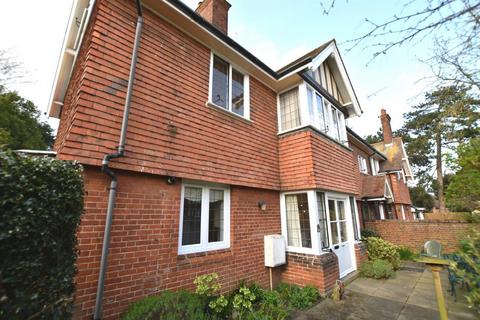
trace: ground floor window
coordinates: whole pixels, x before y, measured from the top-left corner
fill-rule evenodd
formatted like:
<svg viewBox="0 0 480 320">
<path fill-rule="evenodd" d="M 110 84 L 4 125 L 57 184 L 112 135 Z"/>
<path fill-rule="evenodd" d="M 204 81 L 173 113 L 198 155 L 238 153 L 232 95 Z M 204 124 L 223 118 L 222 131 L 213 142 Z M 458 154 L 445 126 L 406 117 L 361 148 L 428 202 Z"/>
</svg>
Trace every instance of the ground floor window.
<svg viewBox="0 0 480 320">
<path fill-rule="evenodd" d="M 227 248 L 229 247 L 230 195 L 229 187 L 214 185 L 191 183 L 186 183 L 182 185 L 182 193 L 180 219 L 179 246 L 178 252 L 182 254 Z"/>
<path fill-rule="evenodd" d="M 301 253 L 320 254 L 324 251 L 331 248 L 337 248 L 339 244 L 351 243 L 355 240 L 359 240 L 358 218 L 355 206 L 355 199 L 346 195 L 313 190 L 309 191 L 287 193 L 281 194 L 281 205 L 282 233 L 286 239 L 288 251 Z M 353 199 L 353 208 L 351 202 Z"/>
</svg>

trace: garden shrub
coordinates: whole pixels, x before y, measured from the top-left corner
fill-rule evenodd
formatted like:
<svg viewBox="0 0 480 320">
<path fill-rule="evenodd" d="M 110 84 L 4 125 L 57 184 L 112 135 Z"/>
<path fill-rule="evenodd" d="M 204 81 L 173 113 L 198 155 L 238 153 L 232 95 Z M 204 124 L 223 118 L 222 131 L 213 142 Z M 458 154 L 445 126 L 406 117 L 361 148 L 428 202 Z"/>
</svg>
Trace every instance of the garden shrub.
<svg viewBox="0 0 480 320">
<path fill-rule="evenodd" d="M 151 319 L 176 320 L 190 319 L 203 320 L 212 319 L 206 311 L 205 313 L 205 305 L 206 301 L 204 297 L 187 291 L 172 292 L 170 291 L 163 291 L 160 295 L 148 297 L 133 304 L 121 317 L 122 320 L 147 320 Z"/>
<path fill-rule="evenodd" d="M 367 229 L 362 229 L 361 232 L 361 238 L 364 239 L 371 237 L 381 238 L 381 237 L 375 230 Z"/>
<path fill-rule="evenodd" d="M 368 261 L 362 264 L 360 268 L 360 274 L 365 277 L 377 279 L 383 279 L 390 278 L 394 273 L 391 263 L 385 260 L 379 259 L 375 259 L 377 260 Z"/>
<path fill-rule="evenodd" d="M 476 309 L 476 310 L 480 315 L 480 232 L 478 228 L 472 228 L 460 242 L 460 248 L 458 255 L 462 261 L 462 263 L 456 262 L 454 265 L 454 269 L 457 274 L 463 278 L 468 285 L 470 289 L 466 296 L 469 306 Z"/>
<path fill-rule="evenodd" d="M 397 250 L 399 254 L 400 260 L 407 260 L 412 261 L 418 254 L 416 253 L 408 247 L 404 246 L 399 246 L 398 245 Z"/>
<path fill-rule="evenodd" d="M 82 170 L 79 164 L 57 160 L 46 157 L 30 157 L 2 151 L 0 157 L 0 319 L 67 319 L 71 317 L 73 292 L 75 288 L 74 277 L 76 273 L 77 245 L 76 233 L 83 209 L 83 187 Z"/>
<path fill-rule="evenodd" d="M 367 245 L 368 258 L 373 261 L 380 259 L 388 261 L 392 265 L 394 270 L 398 270 L 400 263 L 400 256 L 398 251 L 397 246 L 387 241 L 380 238 L 370 237 L 365 240 Z"/>
<path fill-rule="evenodd" d="M 319 297 L 318 290 L 314 287 L 310 286 L 306 286 L 302 288 L 296 285 L 290 284 L 285 284 L 283 283 L 278 286 L 276 290 L 280 293 L 281 298 L 285 300 L 292 307 L 296 309 L 305 309 L 311 306 L 318 301 Z"/>
</svg>

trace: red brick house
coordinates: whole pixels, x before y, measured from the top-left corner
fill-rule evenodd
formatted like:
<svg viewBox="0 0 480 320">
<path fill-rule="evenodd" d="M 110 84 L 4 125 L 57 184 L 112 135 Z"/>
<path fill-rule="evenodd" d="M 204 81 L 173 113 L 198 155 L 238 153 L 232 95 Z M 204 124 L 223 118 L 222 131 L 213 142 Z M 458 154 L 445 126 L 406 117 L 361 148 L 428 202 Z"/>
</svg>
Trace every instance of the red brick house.
<svg viewBox="0 0 480 320">
<path fill-rule="evenodd" d="M 316 285 L 323 294 L 333 287 L 335 280 L 355 271 L 365 257 L 360 241 L 356 199 L 360 200 L 357 154 L 349 140 L 353 133 L 345 128 L 346 119 L 361 115 L 361 109 L 334 40 L 328 42 L 277 71 L 272 70 L 227 35 L 229 4 L 224 0 L 204 0 L 194 12 L 178 0 L 75 0 L 52 94 L 49 115 L 61 119 L 54 148 L 59 159 L 76 160 L 84 165 L 85 193 L 85 210 L 79 231 L 79 251 L 75 317 L 81 319 L 102 318 L 116 318 L 131 302 L 164 290 L 190 289 L 197 275 L 214 272 L 219 274 L 225 290 L 234 289 L 242 279 L 268 286 L 270 274 L 264 264 L 263 239 L 266 234 L 282 234 L 287 248 L 287 263 L 274 269 L 275 281 Z M 388 162 L 386 152 L 376 152 L 375 158 Z"/>
<path fill-rule="evenodd" d="M 353 151 L 358 166 L 359 184 L 359 194 L 356 199 L 362 226 L 364 221 L 370 221 L 390 219 L 415 220 L 411 210 L 412 203 L 410 197 L 407 183 L 413 180 L 413 175 L 401 137 L 393 137 L 390 122 L 390 117 L 383 108 L 380 116 L 384 140 L 380 142 L 372 144 L 368 143 L 348 128 L 348 136 L 349 144 Z"/>
</svg>

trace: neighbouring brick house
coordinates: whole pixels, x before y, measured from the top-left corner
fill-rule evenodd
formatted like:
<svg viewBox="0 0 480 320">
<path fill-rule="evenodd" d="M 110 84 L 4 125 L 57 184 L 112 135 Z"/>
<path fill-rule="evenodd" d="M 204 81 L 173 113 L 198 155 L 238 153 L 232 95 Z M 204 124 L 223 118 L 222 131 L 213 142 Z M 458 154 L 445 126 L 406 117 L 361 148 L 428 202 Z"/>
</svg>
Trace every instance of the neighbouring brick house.
<svg viewBox="0 0 480 320">
<path fill-rule="evenodd" d="M 380 142 L 372 144 L 368 143 L 351 130 L 347 129 L 349 145 L 352 149 L 358 165 L 359 185 L 359 194 L 356 199 L 362 227 L 366 221 L 372 221 L 390 219 L 411 220 L 415 219 L 411 209 L 412 205 L 407 183 L 413 180 L 413 176 L 401 137 L 393 137 L 390 122 L 390 117 L 383 108 L 380 116 L 384 140 Z"/>
<path fill-rule="evenodd" d="M 117 189 L 104 290 L 103 318 L 116 318 L 131 302 L 163 290 L 192 289 L 195 276 L 217 271 L 225 290 L 234 289 L 240 280 L 254 281 L 268 287 L 270 273 L 264 265 L 263 236 L 282 233 L 287 244 L 287 264 L 274 269 L 275 280 L 300 284 L 313 284 L 324 294 L 333 287 L 335 280 L 354 271 L 366 257 L 360 241 L 357 204 L 362 202 L 363 186 L 371 184 L 358 170 L 359 154 L 379 161 L 378 174 L 385 168 L 384 185 L 390 188 L 383 196 L 395 195 L 400 184 L 392 178 L 399 169 L 390 170 L 390 142 L 372 148 L 346 127 L 346 119 L 362 115 L 361 110 L 334 39 L 275 72 L 227 36 L 229 4 L 224 0 L 204 0 L 194 12 L 178 0 L 143 0 L 143 22 L 129 113 L 124 156 L 112 159 L 108 166 L 116 175 Z M 78 233 L 79 249 L 75 318 L 91 319 L 95 304 L 111 177 L 101 172 L 102 159 L 116 150 L 122 126 L 137 18 L 136 2 L 132 0 L 75 0 L 52 93 L 49 115 L 61 119 L 54 148 L 59 159 L 76 160 L 84 165 L 85 193 L 85 210 Z M 381 179 L 374 175 L 370 194 L 374 195 Z"/>
</svg>

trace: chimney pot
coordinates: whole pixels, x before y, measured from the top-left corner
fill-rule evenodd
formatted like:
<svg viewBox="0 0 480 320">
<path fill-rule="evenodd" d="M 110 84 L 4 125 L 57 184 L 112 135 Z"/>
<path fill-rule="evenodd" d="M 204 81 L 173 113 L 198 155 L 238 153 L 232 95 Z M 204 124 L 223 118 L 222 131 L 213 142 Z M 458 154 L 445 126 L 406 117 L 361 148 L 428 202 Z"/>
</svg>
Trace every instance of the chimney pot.
<svg viewBox="0 0 480 320">
<path fill-rule="evenodd" d="M 383 139 L 385 144 L 389 144 L 392 143 L 393 139 L 392 131 L 390 122 L 391 118 L 390 117 L 387 113 L 385 109 L 382 108 L 380 117 L 382 126 L 383 135 Z"/>
<path fill-rule="evenodd" d="M 198 14 L 207 21 L 225 34 L 228 34 L 228 12 L 231 6 L 226 0 L 204 0 L 199 2 L 196 12 Z"/>
</svg>

